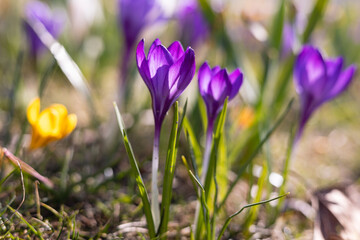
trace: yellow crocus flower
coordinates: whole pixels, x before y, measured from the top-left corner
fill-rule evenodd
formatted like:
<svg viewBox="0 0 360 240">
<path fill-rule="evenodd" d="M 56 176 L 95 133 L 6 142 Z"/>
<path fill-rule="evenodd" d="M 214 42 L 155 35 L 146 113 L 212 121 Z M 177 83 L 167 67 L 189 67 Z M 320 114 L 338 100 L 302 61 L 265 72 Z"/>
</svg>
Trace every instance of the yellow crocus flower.
<svg viewBox="0 0 360 240">
<path fill-rule="evenodd" d="M 62 139 L 68 135 L 73 131 L 76 126 L 77 122 L 77 118 L 75 114 L 68 114 L 67 110 L 65 106 L 61 104 L 54 104 L 40 112 L 40 98 L 36 98 L 29 103 L 27 110 L 27 117 L 29 122 L 32 127 L 32 136 L 31 143 L 28 149 L 35 149 L 46 145 L 51 142 Z"/>
</svg>

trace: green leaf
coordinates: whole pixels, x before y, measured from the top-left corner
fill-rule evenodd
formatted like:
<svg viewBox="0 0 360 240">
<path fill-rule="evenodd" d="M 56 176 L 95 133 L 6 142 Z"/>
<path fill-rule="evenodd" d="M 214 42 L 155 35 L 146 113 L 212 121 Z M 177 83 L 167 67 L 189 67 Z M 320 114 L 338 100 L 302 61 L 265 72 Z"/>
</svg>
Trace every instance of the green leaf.
<svg viewBox="0 0 360 240">
<path fill-rule="evenodd" d="M 177 138 L 178 130 L 179 119 L 178 108 L 178 102 L 175 102 L 174 107 L 174 111 L 172 128 L 170 136 L 165 167 L 163 186 L 162 200 L 161 207 L 161 221 L 159 229 L 159 235 L 161 239 L 166 237 L 167 227 L 169 219 L 169 215 L 171 199 L 172 195 L 172 186 L 174 175 L 176 162 L 177 148 L 177 144 L 178 136 Z"/>
<path fill-rule="evenodd" d="M 243 207 L 238 211 L 229 217 L 228 217 L 219 234 L 217 239 L 220 240 L 226 229 L 232 219 L 233 218 L 242 212 L 244 209 L 259 205 L 268 203 L 272 201 L 276 200 L 285 196 L 289 195 L 289 193 L 285 193 L 287 194 L 281 195 L 279 196 L 271 199 L 262 201 L 260 202 L 249 204 Z"/>
<path fill-rule="evenodd" d="M 206 129 L 207 123 L 207 113 L 206 106 L 204 101 L 200 96 L 198 99 L 198 106 L 201 119 L 203 125 L 203 129 Z"/>
<path fill-rule="evenodd" d="M 326 8 L 328 1 L 329 0 L 317 0 L 311 13 L 306 27 L 302 37 L 302 43 L 307 43 L 312 33 L 315 28 L 316 24 L 320 21 Z"/>
<path fill-rule="evenodd" d="M 145 187 L 139 168 L 130 143 L 128 139 L 126 130 L 125 129 L 123 121 L 116 103 L 114 102 L 114 106 L 121 134 L 124 141 L 124 143 L 130 162 L 133 173 L 136 179 L 136 181 L 140 194 L 144 208 L 144 211 L 148 227 L 150 238 L 155 238 L 156 235 L 154 223 L 151 210 L 150 205 L 148 194 Z"/>
<path fill-rule="evenodd" d="M 213 176 L 214 167 L 217 162 L 218 154 L 218 150 L 222 133 L 224 128 L 226 115 L 227 109 L 227 105 L 228 99 L 226 99 L 221 112 L 218 118 L 218 120 L 214 138 L 213 145 L 211 152 L 210 158 L 209 169 L 206 175 L 204 187 L 206 193 L 208 194 Z M 208 196 L 206 196 L 207 200 Z"/>
<path fill-rule="evenodd" d="M 270 137 L 284 119 L 287 114 L 290 110 L 293 103 L 293 98 L 288 104 L 285 110 L 273 126 L 265 135 L 257 147 L 254 151 L 237 172 L 237 177 L 234 181 L 230 186 L 224 198 L 219 205 L 219 209 L 224 205 L 228 197 L 235 186 L 249 165 L 253 160 L 256 156 L 264 144 L 266 142 L 267 142 Z"/>
<path fill-rule="evenodd" d="M 205 201 L 208 202 L 210 190 L 212 183 L 213 178 L 214 180 L 214 174 L 216 174 L 215 170 L 215 166 L 217 163 L 219 146 L 225 123 L 225 121 L 227 109 L 228 98 L 227 98 L 224 103 L 223 108 L 220 114 L 219 115 L 216 127 L 215 134 L 211 151 L 210 157 L 209 168 L 206 174 L 204 187 L 205 197 Z M 196 239 L 200 239 L 201 235 L 202 227 L 202 220 L 203 220 L 200 215 L 196 224 Z M 207 230 L 207 236 L 210 237 L 212 232 Z M 216 199 L 213 200 L 216 201 Z"/>
<path fill-rule="evenodd" d="M 218 193 L 219 195 L 220 200 L 221 199 L 225 196 L 228 184 L 228 178 L 229 164 L 227 156 L 227 143 L 225 138 L 223 137 L 222 136 L 219 144 L 218 157 L 218 158 L 216 166 L 216 175 L 217 181 L 220 187 L 221 186 Z"/>
<path fill-rule="evenodd" d="M 278 50 L 280 49 L 282 38 L 284 22 L 285 12 L 285 0 L 282 0 L 278 11 L 274 17 L 271 34 L 270 38 L 272 47 L 273 47 Z"/>
<path fill-rule="evenodd" d="M 199 165 L 202 161 L 201 156 L 202 158 L 201 148 L 199 142 L 198 142 L 194 131 L 187 117 L 184 117 L 183 124 L 184 130 L 186 133 L 186 137 L 187 137 L 190 148 L 190 150 L 193 150 L 193 156 L 196 161 L 196 165 Z"/>
<path fill-rule="evenodd" d="M 200 219 L 204 221 L 206 226 L 207 231 L 209 234 L 207 235 L 207 239 L 211 240 L 211 233 L 210 235 L 211 230 L 210 219 L 209 211 L 205 197 L 205 192 L 204 188 L 201 183 L 199 178 L 193 174 L 193 173 L 190 169 L 185 157 L 183 156 L 182 155 L 182 160 L 187 169 L 189 175 L 191 180 L 192 180 L 195 190 L 197 194 L 197 198 L 200 200 L 202 216 Z M 200 197 L 198 193 L 198 192 L 198 188 L 200 188 Z"/>
<path fill-rule="evenodd" d="M 295 61 L 295 57 L 294 55 L 290 55 L 286 60 L 281 70 L 277 79 L 276 86 L 276 93 L 274 98 L 272 102 L 272 106 L 275 108 L 275 112 L 272 108 L 272 110 L 267 112 L 267 114 L 272 114 L 277 113 L 277 108 L 278 110 L 280 106 L 283 106 L 284 98 L 285 100 L 288 95 L 289 91 L 288 90 L 289 82 L 290 84 L 291 74 L 292 74 Z"/>
</svg>

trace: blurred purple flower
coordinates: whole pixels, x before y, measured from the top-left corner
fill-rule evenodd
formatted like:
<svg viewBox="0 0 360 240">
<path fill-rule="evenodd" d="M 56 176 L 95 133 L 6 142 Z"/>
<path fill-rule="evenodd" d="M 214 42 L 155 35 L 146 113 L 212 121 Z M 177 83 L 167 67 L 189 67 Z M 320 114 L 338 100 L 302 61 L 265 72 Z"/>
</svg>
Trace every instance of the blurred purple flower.
<svg viewBox="0 0 360 240">
<path fill-rule="evenodd" d="M 159 13 L 151 14 L 154 9 L 156 5 L 156 0 L 118 0 L 119 15 L 118 16 L 118 22 L 122 29 L 126 46 L 127 49 L 131 49 L 136 43 L 140 33 L 145 26 L 151 24 L 157 20 L 156 16 L 157 14 L 159 18 Z"/>
<path fill-rule="evenodd" d="M 144 40 L 141 40 L 138 45 L 136 52 L 136 59 L 139 72 L 151 93 L 155 124 L 156 127 L 160 127 L 167 112 L 171 106 L 190 83 L 195 73 L 195 55 L 193 50 L 189 46 L 185 52 L 181 44 L 181 43 L 177 41 L 173 43 L 167 48 L 162 45 L 159 39 L 156 39 L 149 49 L 148 58 L 146 58 L 144 48 Z"/>
<path fill-rule="evenodd" d="M 119 84 L 119 91 L 120 103 L 122 101 L 126 92 L 127 81 L 127 77 L 131 60 L 133 48 L 136 44 L 138 40 L 139 36 L 141 32 L 145 27 L 154 23 L 162 18 L 162 11 L 160 7 L 155 0 L 117 0 L 119 13 L 118 16 L 118 23 L 123 33 L 124 45 L 122 52 L 122 58 L 120 67 Z"/>
<path fill-rule="evenodd" d="M 200 68 L 198 73 L 200 93 L 204 100 L 206 105 L 209 124 L 208 124 L 211 128 L 217 116 L 221 110 L 225 100 L 228 96 L 229 101 L 235 97 L 239 90 L 242 84 L 243 80 L 243 75 L 240 69 L 236 69 L 229 75 L 226 69 L 222 69 L 218 66 L 211 69 L 206 61 Z"/>
<path fill-rule="evenodd" d="M 312 46 L 308 45 L 303 47 L 295 62 L 294 77 L 294 81 L 297 92 L 300 96 L 301 107 L 299 127 L 296 135 L 295 142 L 300 138 L 307 122 L 315 110 L 324 103 L 331 100 L 344 91 L 350 83 L 353 78 L 356 68 L 353 64 L 344 70 L 343 69 L 344 61 L 342 57 L 330 59 L 324 59 L 318 49 L 317 49 Z"/>
<path fill-rule="evenodd" d="M 54 14 L 49 7 L 45 3 L 38 1 L 31 1 L 26 5 L 25 10 L 25 19 L 26 17 L 25 26 L 25 31 L 27 35 L 29 41 L 30 47 L 30 51 L 33 56 L 37 56 L 40 53 L 46 48 L 28 22 L 37 23 L 35 22 L 40 22 L 53 37 L 57 38 L 61 32 L 63 28 L 64 20 L 63 16 Z"/>
<path fill-rule="evenodd" d="M 293 25 L 289 23 L 285 23 L 284 26 L 282 36 L 281 48 L 280 53 L 280 58 L 284 60 L 291 54 L 293 53 L 293 49 L 295 42 L 295 30 Z"/>
<path fill-rule="evenodd" d="M 201 11 L 198 6 L 197 1 L 190 0 L 182 6 L 177 15 L 177 18 L 180 25 L 180 34 L 182 42 L 188 45 L 195 46 L 200 41 L 205 39 L 209 33 L 209 26 Z"/>
</svg>

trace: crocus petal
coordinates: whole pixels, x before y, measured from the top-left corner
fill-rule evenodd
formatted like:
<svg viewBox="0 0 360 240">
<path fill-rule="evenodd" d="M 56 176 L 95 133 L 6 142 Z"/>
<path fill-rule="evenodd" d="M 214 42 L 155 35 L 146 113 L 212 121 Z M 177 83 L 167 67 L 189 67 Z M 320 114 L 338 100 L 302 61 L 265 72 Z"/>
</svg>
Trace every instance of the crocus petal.
<svg viewBox="0 0 360 240">
<path fill-rule="evenodd" d="M 225 99 L 227 95 L 228 97 L 231 91 L 231 84 L 227 73 L 225 69 L 221 69 L 215 76 L 214 75 L 211 82 L 210 83 L 210 92 L 216 101 L 223 102 Z"/>
<path fill-rule="evenodd" d="M 66 127 L 63 133 L 63 137 L 64 137 L 70 134 L 75 128 L 77 124 L 77 116 L 74 114 L 69 114 L 67 117 L 66 123 Z"/>
<path fill-rule="evenodd" d="M 315 50 L 312 54 L 308 56 L 306 65 L 304 70 L 305 70 L 308 76 L 308 80 L 310 85 L 313 86 L 322 82 L 319 79 L 325 78 L 323 77 L 326 76 L 326 68 L 325 63 L 319 51 Z"/>
<path fill-rule="evenodd" d="M 32 125 L 36 124 L 36 122 L 38 118 L 40 111 L 40 98 L 36 97 L 38 98 L 33 99 L 29 105 L 27 109 L 27 117 L 30 124 Z"/>
<path fill-rule="evenodd" d="M 181 57 L 184 55 L 184 51 L 182 46 L 180 42 L 176 41 L 174 42 L 168 47 L 168 51 L 169 51 L 174 61 L 175 62 Z"/>
<path fill-rule="evenodd" d="M 213 76 L 218 73 L 221 69 L 220 66 L 216 66 L 212 68 L 211 71 Z"/>
<path fill-rule="evenodd" d="M 169 68 L 173 63 L 172 58 L 170 54 L 166 48 L 162 45 L 157 45 L 148 57 L 149 58 L 148 62 L 150 73 L 152 83 L 154 88 L 154 92 L 157 99 L 166 98 L 168 90 L 168 74 Z M 159 103 L 159 100 L 155 101 Z"/>
<path fill-rule="evenodd" d="M 56 111 L 59 116 L 60 119 L 65 119 L 68 113 L 66 107 L 64 105 L 60 104 L 54 104 L 49 107 L 49 108 L 55 111 Z"/>
<path fill-rule="evenodd" d="M 198 81 L 199 87 L 200 95 L 204 97 L 208 92 L 209 91 L 209 87 L 212 76 L 212 72 L 207 62 L 204 62 L 200 68 L 198 72 L 198 77 L 199 83 Z"/>
<path fill-rule="evenodd" d="M 148 56 L 150 56 L 155 48 L 160 45 L 161 45 L 161 41 L 159 39 L 155 39 L 153 43 L 152 44 L 149 49 Z"/>
<path fill-rule="evenodd" d="M 340 75 L 343 65 L 343 61 L 344 61 L 342 57 L 340 57 L 338 58 L 325 60 L 326 67 L 327 71 L 327 80 L 325 85 L 323 91 L 325 95 L 330 91 L 336 83 Z"/>
<path fill-rule="evenodd" d="M 229 96 L 229 100 L 233 99 L 235 97 L 239 90 L 242 84 L 243 80 L 243 75 L 240 70 L 241 69 L 235 69 L 229 76 L 230 81 L 232 86 L 231 88 L 231 92 Z"/>
<path fill-rule="evenodd" d="M 149 52 L 148 58 L 148 62 L 150 73 L 150 77 L 153 78 L 156 74 L 158 69 L 164 66 L 166 66 L 168 67 L 173 64 L 173 61 L 171 56 L 169 52 L 164 46 L 160 45 L 159 45 L 155 47 L 154 48 L 151 52 Z"/>
<path fill-rule="evenodd" d="M 144 48 L 144 39 L 142 39 L 139 43 L 137 47 L 136 53 L 136 57 L 137 65 L 139 69 L 140 70 L 142 62 L 147 59 L 146 58 Z"/>
<path fill-rule="evenodd" d="M 146 59 L 144 48 L 144 40 L 141 40 L 137 46 L 136 55 L 137 66 L 140 74 L 148 88 L 152 95 L 154 94 L 154 87 L 151 81 L 150 73 L 149 69 L 148 62 Z"/>
<path fill-rule="evenodd" d="M 188 48 L 183 56 L 175 63 L 170 67 L 169 72 L 169 86 L 170 92 L 169 96 L 170 98 L 174 98 L 176 99 L 184 90 L 190 83 L 195 73 L 196 66 L 195 61 L 195 54 L 193 50 L 194 49 Z"/>
<path fill-rule="evenodd" d="M 302 50 L 298 56 L 295 62 L 294 75 L 294 81 L 297 92 L 299 93 L 305 89 L 309 89 L 310 83 L 309 76 L 308 76 L 306 67 L 310 58 L 312 58 L 312 56 L 316 55 L 317 50 L 311 46 L 304 46 Z"/>
<path fill-rule="evenodd" d="M 60 116 L 59 112 L 54 109 L 50 108 L 47 108 L 41 112 L 37 123 L 37 129 L 40 135 L 43 136 L 50 136 L 55 137 L 60 139 L 62 135 L 61 132 L 61 127 Z"/>
<path fill-rule="evenodd" d="M 356 67 L 353 65 L 351 65 L 344 71 L 340 74 L 339 78 L 334 86 L 329 93 L 326 98 L 326 100 L 328 100 L 332 99 L 345 90 L 351 82 L 356 70 Z"/>
</svg>

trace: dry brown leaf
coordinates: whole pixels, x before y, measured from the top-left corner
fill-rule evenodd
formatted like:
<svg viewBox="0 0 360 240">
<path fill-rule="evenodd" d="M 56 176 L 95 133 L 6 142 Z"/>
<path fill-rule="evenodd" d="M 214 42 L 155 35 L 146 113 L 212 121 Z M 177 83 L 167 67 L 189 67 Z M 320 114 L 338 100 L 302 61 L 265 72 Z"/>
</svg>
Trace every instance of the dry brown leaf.
<svg viewBox="0 0 360 240">
<path fill-rule="evenodd" d="M 20 166 L 22 171 L 23 171 L 33 176 L 42 182 L 47 186 L 50 188 L 54 188 L 54 183 L 53 185 L 52 181 L 38 173 L 38 172 L 29 165 L 20 159 L 13 155 L 10 151 L 5 148 L 0 147 L 0 155 L 4 155 L 7 159 L 11 161 L 11 163 L 18 167 Z"/>
<path fill-rule="evenodd" d="M 317 213 L 314 226 L 314 240 L 355 240 L 360 239 L 360 206 L 358 197 L 359 193 L 358 189 L 353 185 L 347 185 L 349 186 L 337 187 L 332 187 L 314 192 L 313 205 Z"/>
</svg>

